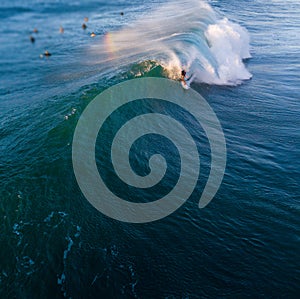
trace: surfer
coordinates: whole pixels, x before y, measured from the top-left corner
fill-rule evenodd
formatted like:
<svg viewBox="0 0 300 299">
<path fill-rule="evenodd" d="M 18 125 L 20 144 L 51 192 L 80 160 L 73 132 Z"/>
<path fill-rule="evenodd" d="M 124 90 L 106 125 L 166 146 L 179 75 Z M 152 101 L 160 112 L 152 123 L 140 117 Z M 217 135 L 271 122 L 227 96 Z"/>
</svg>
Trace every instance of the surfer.
<svg viewBox="0 0 300 299">
<path fill-rule="evenodd" d="M 186 77 L 185 79 L 186 73 L 186 71 L 184 70 L 181 71 L 181 76 L 180 81 L 184 83 L 186 86 L 187 82 L 186 84 Z"/>
<path fill-rule="evenodd" d="M 186 74 L 187 74 L 185 70 L 184 69 L 181 71 L 181 75 L 180 80 L 181 84 L 184 89 L 189 89 L 190 87 L 190 85 L 192 81 L 192 79 L 194 75 L 192 73 L 187 79 Z"/>
</svg>

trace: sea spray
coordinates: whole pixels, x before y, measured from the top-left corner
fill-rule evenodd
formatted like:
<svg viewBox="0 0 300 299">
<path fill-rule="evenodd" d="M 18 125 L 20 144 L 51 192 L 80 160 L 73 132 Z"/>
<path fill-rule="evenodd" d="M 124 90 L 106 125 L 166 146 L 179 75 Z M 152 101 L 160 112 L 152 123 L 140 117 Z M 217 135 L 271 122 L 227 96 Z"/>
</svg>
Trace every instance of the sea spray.
<svg viewBox="0 0 300 299">
<path fill-rule="evenodd" d="M 247 30 L 239 25 L 231 22 L 226 18 L 219 17 L 209 4 L 204 1 L 193 0 L 189 1 L 172 1 L 151 12 L 143 14 L 141 18 L 126 26 L 119 31 L 107 32 L 99 42 L 92 46 L 89 56 L 93 64 L 97 64 L 100 73 L 128 67 L 134 67 L 138 64 L 145 65 L 146 60 L 151 62 L 155 61 L 164 68 L 166 76 L 172 79 L 178 79 L 181 69 L 186 69 L 189 75 L 194 74 L 193 80 L 210 84 L 229 85 L 237 85 L 243 80 L 250 79 L 251 75 L 243 63 L 243 59 L 250 57 L 249 48 L 249 36 Z M 136 75 L 144 74 L 146 70 L 137 70 Z"/>
<path fill-rule="evenodd" d="M 231 22 L 226 18 L 218 21 L 214 24 L 209 25 L 205 33 L 211 51 L 218 63 L 217 73 L 219 77 L 212 76 L 211 81 L 214 83 L 223 84 L 227 84 L 231 83 L 236 85 L 239 81 L 248 79 L 252 76 L 243 64 L 243 59 L 250 58 L 251 56 L 249 50 L 249 36 L 247 31 L 239 25 Z M 209 78 L 206 79 L 208 82 Z"/>
</svg>

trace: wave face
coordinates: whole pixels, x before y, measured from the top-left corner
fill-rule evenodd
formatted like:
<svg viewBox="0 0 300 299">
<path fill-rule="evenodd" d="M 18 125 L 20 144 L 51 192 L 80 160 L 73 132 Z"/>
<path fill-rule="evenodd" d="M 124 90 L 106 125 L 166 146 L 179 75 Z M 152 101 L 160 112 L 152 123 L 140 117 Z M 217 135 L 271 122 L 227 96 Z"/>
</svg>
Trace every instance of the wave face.
<svg viewBox="0 0 300 299">
<path fill-rule="evenodd" d="M 173 1 L 163 5 L 150 13 L 147 11 L 141 15 L 139 19 L 119 31 L 107 32 L 101 42 L 92 46 L 89 57 L 93 57 L 93 64 L 98 63 L 101 71 L 138 63 L 144 66 L 134 76 L 139 76 L 153 67 L 153 61 L 164 68 L 164 75 L 172 79 L 178 79 L 181 69 L 186 69 L 189 75 L 193 75 L 193 80 L 210 84 L 225 85 L 236 85 L 252 77 L 242 61 L 251 57 L 249 50 L 249 36 L 247 30 L 237 24 L 233 23 L 226 18 L 219 17 L 209 4 L 203 1 L 195 0 L 187 1 Z"/>
</svg>

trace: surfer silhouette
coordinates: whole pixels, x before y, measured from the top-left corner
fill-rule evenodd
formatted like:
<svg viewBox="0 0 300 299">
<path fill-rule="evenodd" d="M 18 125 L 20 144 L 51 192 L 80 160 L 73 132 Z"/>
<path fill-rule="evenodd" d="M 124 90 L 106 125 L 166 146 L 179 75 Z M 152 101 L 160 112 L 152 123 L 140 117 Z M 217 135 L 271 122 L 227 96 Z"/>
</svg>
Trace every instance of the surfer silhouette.
<svg viewBox="0 0 300 299">
<path fill-rule="evenodd" d="M 190 87 L 190 83 L 192 82 L 191 79 L 192 79 L 194 75 L 192 73 L 187 79 L 186 76 L 186 72 L 184 69 L 181 71 L 181 75 L 180 80 L 181 84 L 184 89 L 189 89 Z"/>
<path fill-rule="evenodd" d="M 187 82 L 186 84 L 186 77 L 185 79 L 186 73 L 186 71 L 184 70 L 181 71 L 181 76 L 180 81 L 182 81 L 186 86 Z"/>
</svg>

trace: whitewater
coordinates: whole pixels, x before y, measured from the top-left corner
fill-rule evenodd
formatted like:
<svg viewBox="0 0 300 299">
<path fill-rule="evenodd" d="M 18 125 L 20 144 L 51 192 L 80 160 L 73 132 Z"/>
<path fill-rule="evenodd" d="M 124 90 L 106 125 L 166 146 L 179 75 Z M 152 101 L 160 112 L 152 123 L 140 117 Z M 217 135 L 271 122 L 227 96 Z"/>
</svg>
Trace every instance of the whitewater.
<svg viewBox="0 0 300 299">
<path fill-rule="evenodd" d="M 299 231 L 300 167 L 299 151 L 300 139 L 299 71 L 300 65 L 300 2 L 296 0 L 251 1 L 231 0 L 184 1 L 146 0 L 88 0 L 84 1 L 54 0 L 0 0 L 0 7 L 0 209 L 0 298 L 260 298 L 298 298 L 300 293 Z M 104 159 L 102 153 L 111 153 L 112 134 L 134 116 L 150 112 L 170 114 L 175 117 L 196 137 L 201 165 L 197 189 L 176 212 L 156 222 L 144 224 L 124 223 L 105 216 L 90 204 L 78 186 L 72 165 L 72 145 L 75 129 L 87 106 L 99 95 L 109 89 L 137 78 L 136 82 L 150 79 L 168 82 L 179 89 L 171 89 L 171 99 L 183 93 L 198 92 L 209 103 L 220 121 L 226 142 L 226 169 L 221 186 L 212 202 L 202 210 L 197 207 L 211 168 L 211 148 L 203 128 L 195 125 L 189 114 L 156 98 L 144 98 L 118 110 L 107 121 L 111 126 L 99 133 L 95 155 L 98 169 L 112 169 L 110 159 Z M 181 167 L 180 156 L 169 141 L 154 134 L 132 144 L 130 163 L 138 175 L 149 175 L 148 157 L 161 152 L 166 161 L 168 179 L 150 192 L 143 202 L 152 202 L 177 183 Z M 124 185 L 108 172 L 103 175 L 114 192 L 130 195 L 130 202 L 138 202 L 139 191 Z M 183 90 L 178 82 L 171 82 L 165 78 L 177 79 L 182 68 L 195 75 L 189 91 Z M 198 110 L 201 102 L 193 103 L 184 96 L 182 103 Z M 103 101 L 104 106 L 116 105 L 119 98 Z M 47 50 L 51 53 L 51 57 L 39 56 Z M 180 134 L 174 135 L 184 143 L 186 139 Z M 138 124 L 137 132 L 148 126 Z M 158 123 L 164 129 L 165 120 Z M 87 29 L 81 28 L 84 21 Z M 33 44 L 30 35 L 36 39 Z"/>
<path fill-rule="evenodd" d="M 189 75 L 193 75 L 193 80 L 202 83 L 221 85 L 238 85 L 244 80 L 250 79 L 252 76 L 245 66 L 244 60 L 250 58 L 250 39 L 247 30 L 238 24 L 231 21 L 215 12 L 207 2 L 193 0 L 191 1 L 172 1 L 162 5 L 149 14 L 148 12 L 141 13 L 136 20 L 117 31 L 109 31 L 88 50 L 88 56 L 91 62 L 99 66 L 101 72 L 113 69 L 120 68 L 140 63 L 141 69 L 133 75 L 137 77 L 147 73 L 150 69 L 159 65 L 163 67 L 165 77 L 178 80 L 181 69 L 185 69 Z"/>
</svg>

